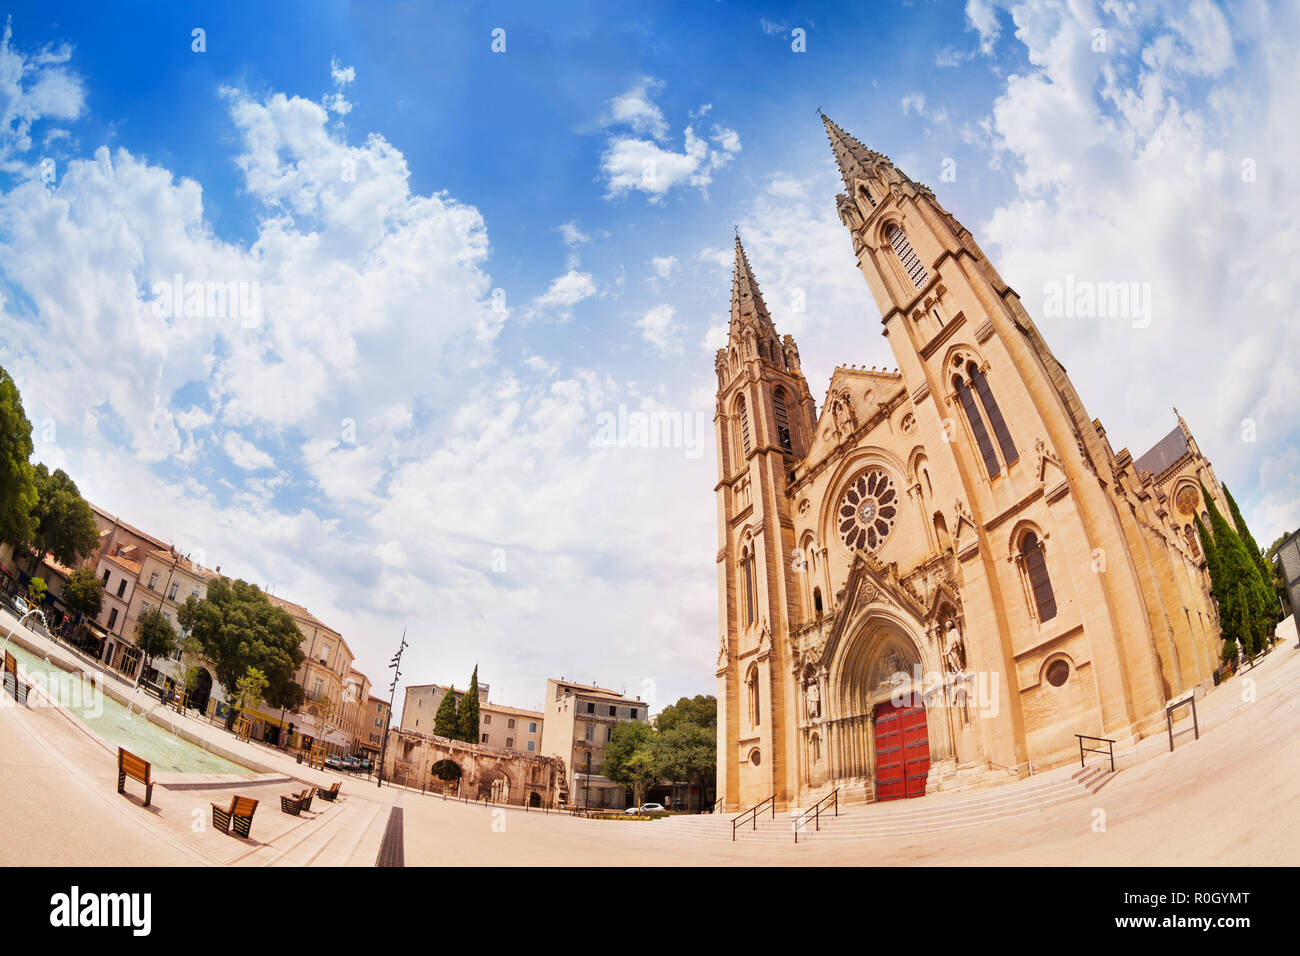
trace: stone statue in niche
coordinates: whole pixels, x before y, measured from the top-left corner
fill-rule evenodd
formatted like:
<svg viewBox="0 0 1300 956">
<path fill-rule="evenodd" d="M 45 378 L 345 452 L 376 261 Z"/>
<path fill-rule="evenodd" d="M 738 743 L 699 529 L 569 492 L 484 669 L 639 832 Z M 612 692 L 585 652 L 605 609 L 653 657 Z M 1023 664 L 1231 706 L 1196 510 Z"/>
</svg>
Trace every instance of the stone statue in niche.
<svg viewBox="0 0 1300 956">
<path fill-rule="evenodd" d="M 819 685 L 817 681 L 814 677 L 805 686 L 806 715 L 810 719 L 818 718 L 821 714 Z"/>
<path fill-rule="evenodd" d="M 944 647 L 944 657 L 948 670 L 952 673 L 957 674 L 964 673 L 966 666 L 966 658 L 963 638 L 954 620 L 949 620 L 946 626 L 946 631 Z"/>
<path fill-rule="evenodd" d="M 787 333 L 784 337 L 783 348 L 788 369 L 795 373 L 800 373 L 800 358 L 798 350 L 792 335 Z"/>
<path fill-rule="evenodd" d="M 729 655 L 729 646 L 726 634 L 724 633 L 720 635 L 719 649 L 717 663 L 719 667 L 726 666 Z"/>
</svg>

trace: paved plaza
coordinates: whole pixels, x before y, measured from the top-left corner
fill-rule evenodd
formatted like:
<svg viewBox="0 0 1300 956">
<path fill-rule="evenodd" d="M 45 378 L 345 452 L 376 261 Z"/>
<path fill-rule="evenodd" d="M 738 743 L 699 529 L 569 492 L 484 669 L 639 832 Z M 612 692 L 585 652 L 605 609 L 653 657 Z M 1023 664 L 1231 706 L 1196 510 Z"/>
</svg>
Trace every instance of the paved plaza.
<svg viewBox="0 0 1300 956">
<path fill-rule="evenodd" d="M 264 745 L 239 742 L 221 728 L 191 716 L 180 718 L 188 732 L 263 768 L 247 776 L 163 774 L 148 808 L 142 807 L 143 787 L 128 779 L 126 797 L 116 793 L 115 751 L 60 708 L 43 705 L 34 694 L 30 707 L 0 707 L 0 810 L 8 824 L 0 855 L 4 865 L 377 865 L 386 832 L 397 838 L 405 866 L 446 865 L 982 864 L 1001 865 L 1292 865 L 1300 860 L 1300 831 L 1286 824 L 1300 767 L 1295 737 L 1300 728 L 1300 650 L 1292 618 L 1279 628 L 1285 638 L 1263 661 L 1197 701 L 1201 738 L 1194 740 L 1190 718 L 1178 721 L 1175 752 L 1162 734 L 1118 755 L 1119 772 L 1107 778 L 1079 778 L 1076 765 L 995 787 L 886 804 L 849 807 L 794 845 L 789 817 L 769 818 L 731 839 L 730 817 L 706 815 L 637 822 L 587 820 L 560 814 L 463 803 L 334 772 L 312 770 Z M 249 840 L 212 831 L 209 804 L 226 804 L 235 793 L 260 800 Z M 333 804 L 319 800 L 300 818 L 280 812 L 278 797 L 307 785 L 326 786 L 341 779 L 343 796 Z M 46 650 L 52 661 L 72 656 L 52 642 Z M 38 649 L 42 639 L 22 636 Z"/>
</svg>

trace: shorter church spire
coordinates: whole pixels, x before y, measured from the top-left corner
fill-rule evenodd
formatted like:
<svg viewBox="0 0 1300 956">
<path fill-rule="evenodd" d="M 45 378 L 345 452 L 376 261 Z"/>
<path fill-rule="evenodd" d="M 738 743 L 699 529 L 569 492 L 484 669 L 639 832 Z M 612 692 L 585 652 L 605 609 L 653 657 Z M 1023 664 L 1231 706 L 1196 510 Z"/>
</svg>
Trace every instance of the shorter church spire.
<svg viewBox="0 0 1300 956">
<path fill-rule="evenodd" d="M 734 336 L 739 333 L 741 326 L 752 322 L 760 333 L 775 336 L 776 332 L 767 307 L 764 301 L 740 240 L 738 233 L 735 239 L 735 258 L 731 310 L 731 334 Z"/>
</svg>

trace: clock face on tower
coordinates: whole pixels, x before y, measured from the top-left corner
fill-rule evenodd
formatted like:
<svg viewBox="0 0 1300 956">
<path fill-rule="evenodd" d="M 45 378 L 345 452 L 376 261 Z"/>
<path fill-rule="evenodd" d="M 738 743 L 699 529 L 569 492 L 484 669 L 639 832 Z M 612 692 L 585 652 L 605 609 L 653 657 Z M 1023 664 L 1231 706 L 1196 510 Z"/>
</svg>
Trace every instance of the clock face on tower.
<svg viewBox="0 0 1300 956">
<path fill-rule="evenodd" d="M 847 548 L 874 551 L 882 545 L 894 526 L 898 507 L 897 492 L 889 475 L 879 468 L 872 468 L 863 472 L 850 482 L 839 504 L 836 519 L 839 536 Z"/>
</svg>

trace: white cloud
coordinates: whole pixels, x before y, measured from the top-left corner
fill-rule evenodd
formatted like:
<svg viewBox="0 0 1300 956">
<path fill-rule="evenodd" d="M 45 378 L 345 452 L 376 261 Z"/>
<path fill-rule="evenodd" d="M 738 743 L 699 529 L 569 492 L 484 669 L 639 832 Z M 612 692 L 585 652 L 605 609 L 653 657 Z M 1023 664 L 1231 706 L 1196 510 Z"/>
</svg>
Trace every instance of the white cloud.
<svg viewBox="0 0 1300 956">
<path fill-rule="evenodd" d="M 226 453 L 234 464 L 239 468 L 246 471 L 253 471 L 272 468 L 275 464 L 275 460 L 264 451 L 234 432 L 227 432 L 223 437 L 222 446 Z"/>
<path fill-rule="evenodd" d="M 685 127 L 683 152 L 677 152 L 657 141 L 666 141 L 668 127 L 661 113 L 647 98 L 648 92 L 663 86 L 659 81 L 643 78 L 637 86 L 614 101 L 614 125 L 630 125 L 635 133 L 651 132 L 653 140 L 620 132 L 611 135 L 601 161 L 601 169 L 607 184 L 606 198 L 613 198 L 634 190 L 646 193 L 652 203 L 657 203 L 674 187 L 684 184 L 697 187 L 705 194 L 715 171 L 729 163 L 741 149 L 740 138 L 734 130 L 715 124 L 708 139 L 698 134 L 692 126 Z"/>
<path fill-rule="evenodd" d="M 965 11 L 966 17 L 971 26 L 979 33 L 981 51 L 986 54 L 991 54 L 995 43 L 1000 36 L 1000 26 L 995 5 L 991 0 L 967 0 Z"/>
<path fill-rule="evenodd" d="M 534 304 L 541 308 L 550 308 L 557 307 L 565 309 L 596 294 L 595 283 L 590 273 L 570 271 L 553 280 L 546 291 L 534 299 Z"/>
<path fill-rule="evenodd" d="M 672 306 L 664 304 L 653 307 L 642 316 L 635 324 L 640 331 L 643 339 L 654 347 L 660 355 L 678 354 L 682 351 L 677 324 L 674 320 L 675 311 Z"/>
<path fill-rule="evenodd" d="M 636 133 L 648 133 L 657 139 L 663 139 L 668 134 L 668 124 L 659 107 L 649 98 L 664 86 L 663 82 L 651 77 L 642 77 L 634 87 L 611 101 L 612 124 L 630 126 Z"/>
<path fill-rule="evenodd" d="M 985 127 L 996 161 L 1014 168 L 1019 194 L 973 228 L 1065 364 L 1091 412 L 1107 423 L 1113 441 L 1140 454 L 1174 424 L 1168 406 L 1176 403 L 1221 477 L 1231 485 L 1258 537 L 1270 540 L 1297 516 L 1283 501 L 1300 501 L 1300 474 L 1284 463 L 1299 438 L 1292 410 L 1300 400 L 1300 383 L 1290 371 L 1300 362 L 1300 342 L 1290 329 L 1292 304 L 1300 297 L 1300 273 L 1274 266 L 1300 255 L 1300 176 L 1283 158 L 1300 150 L 1298 56 L 1294 45 L 1278 39 L 1300 31 L 1295 8 L 1234 8 L 1230 25 L 1221 10 L 1199 0 L 1151 6 L 1106 8 L 1107 50 L 1091 52 L 1095 13 L 1086 7 L 1005 4 L 1032 69 L 1008 78 Z M 1134 321 L 1053 319 L 1044 315 L 1042 289 L 1069 274 L 1089 282 L 1148 282 L 1152 306 L 1150 325 L 1136 328 Z M 1258 441 L 1242 440 L 1248 419 L 1257 429 Z"/>
<path fill-rule="evenodd" d="M 46 47 L 29 54 L 20 53 L 12 44 L 12 21 L 7 19 L 0 43 L 0 170 L 31 174 L 37 171 L 37 163 L 16 158 L 32 148 L 31 134 L 34 125 L 45 120 L 75 120 L 82 115 L 85 103 L 85 91 L 81 80 L 68 65 L 72 51 L 66 44 L 56 47 Z M 49 144 L 67 136 L 67 131 L 55 128 L 47 132 L 45 142 Z"/>
<path fill-rule="evenodd" d="M 678 265 L 677 257 L 669 255 L 670 256 L 656 256 L 651 259 L 651 263 L 658 278 L 665 280 L 670 279 L 674 271 Z"/>
</svg>

